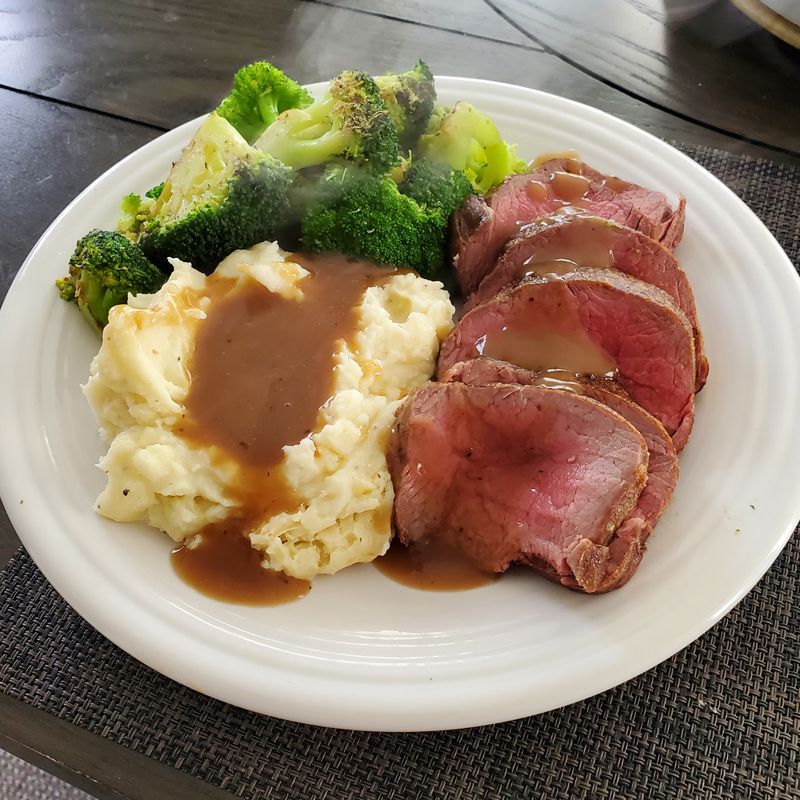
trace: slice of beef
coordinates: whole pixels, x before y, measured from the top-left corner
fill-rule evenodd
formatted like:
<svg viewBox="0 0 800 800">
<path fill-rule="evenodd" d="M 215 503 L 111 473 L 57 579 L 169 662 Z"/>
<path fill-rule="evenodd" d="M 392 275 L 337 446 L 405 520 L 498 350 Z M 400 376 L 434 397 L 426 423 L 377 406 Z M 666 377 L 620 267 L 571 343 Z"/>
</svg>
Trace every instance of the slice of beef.
<svg viewBox="0 0 800 800">
<path fill-rule="evenodd" d="M 647 482 L 638 499 L 636 506 L 615 533 L 615 538 L 622 540 L 623 544 L 615 544 L 613 537 L 610 543 L 614 556 L 604 551 L 600 551 L 604 568 L 603 590 L 617 588 L 627 582 L 637 567 L 645 550 L 645 542 L 669 502 L 678 478 L 679 470 L 678 457 L 671 439 L 661 424 L 631 400 L 615 381 L 594 379 L 587 376 L 559 376 L 552 373 L 532 372 L 507 363 L 481 357 L 454 365 L 443 377 L 444 381 L 454 381 L 472 385 L 514 384 L 523 385 L 536 385 L 574 392 L 601 402 L 619 414 L 634 426 L 644 438 L 648 451 L 648 473 Z M 558 577 L 559 582 L 569 583 L 569 578 L 563 578 L 556 573 L 545 570 L 549 577 Z M 594 545 L 588 552 L 602 546 Z"/>
<path fill-rule="evenodd" d="M 686 202 L 681 196 L 676 210 L 672 210 L 663 194 L 601 173 L 575 159 L 560 158 L 547 161 L 528 173 L 511 176 L 485 198 L 470 196 L 454 214 L 451 230 L 451 251 L 457 279 L 465 296 L 473 292 L 494 264 L 502 249 L 522 226 L 541 216 L 566 208 L 574 208 L 615 221 L 637 230 L 671 248 L 675 247 L 682 237 Z"/>
<path fill-rule="evenodd" d="M 434 536 L 459 549 L 483 570 L 502 572 L 513 562 L 531 563 L 570 586 L 589 592 L 606 590 L 608 569 L 617 572 L 620 562 L 617 530 L 629 520 L 647 477 L 647 447 L 640 433 L 617 413 L 585 396 L 533 386 L 475 386 L 458 383 L 431 383 L 415 391 L 399 410 L 388 459 L 395 489 L 394 524 L 401 541 L 407 545 Z"/>
<path fill-rule="evenodd" d="M 522 228 L 518 234 L 508 242 L 496 264 L 483 280 L 466 305 L 467 310 L 489 299 L 507 286 L 527 274 L 563 273 L 577 266 L 614 268 L 659 287 L 668 293 L 685 314 L 693 328 L 697 371 L 696 391 L 701 389 L 707 377 L 708 363 L 703 351 L 693 292 L 686 276 L 672 252 L 663 245 L 639 231 L 601 217 L 582 214 L 556 214 L 540 218 Z"/>
<path fill-rule="evenodd" d="M 600 376 L 613 374 L 631 398 L 661 422 L 673 439 L 677 451 L 684 446 L 691 431 L 694 414 L 695 361 L 692 329 L 684 314 L 663 290 L 614 270 L 580 268 L 561 276 L 529 276 L 464 315 L 442 344 L 437 369 L 440 376 L 457 362 L 485 355 L 534 370 L 554 368 Z"/>
</svg>

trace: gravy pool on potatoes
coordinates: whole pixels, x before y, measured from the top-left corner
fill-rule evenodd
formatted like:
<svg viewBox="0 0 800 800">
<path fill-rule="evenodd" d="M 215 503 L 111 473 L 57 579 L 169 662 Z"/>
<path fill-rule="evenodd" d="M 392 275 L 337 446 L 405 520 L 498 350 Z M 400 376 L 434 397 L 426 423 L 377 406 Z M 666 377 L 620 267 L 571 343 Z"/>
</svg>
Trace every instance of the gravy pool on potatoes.
<svg viewBox="0 0 800 800">
<path fill-rule="evenodd" d="M 258 605 L 278 605 L 306 595 L 311 583 L 261 568 L 261 554 L 251 547 L 246 533 L 268 517 L 295 510 L 300 503 L 278 467 L 283 457 L 283 447 L 298 443 L 316 428 L 318 412 L 333 393 L 336 341 L 353 337 L 357 325 L 356 310 L 366 288 L 386 280 L 397 272 L 366 262 L 335 255 L 314 256 L 294 254 L 290 258 L 312 274 L 302 281 L 303 301 L 297 302 L 270 292 L 254 280 L 243 285 L 227 279 L 210 277 L 212 301 L 198 333 L 191 367 L 192 383 L 185 405 L 187 413 L 177 433 L 204 446 L 215 445 L 240 466 L 235 488 L 240 505 L 233 516 L 200 530 L 199 537 L 172 550 L 172 562 L 177 574 L 204 594 L 231 602 Z"/>
</svg>

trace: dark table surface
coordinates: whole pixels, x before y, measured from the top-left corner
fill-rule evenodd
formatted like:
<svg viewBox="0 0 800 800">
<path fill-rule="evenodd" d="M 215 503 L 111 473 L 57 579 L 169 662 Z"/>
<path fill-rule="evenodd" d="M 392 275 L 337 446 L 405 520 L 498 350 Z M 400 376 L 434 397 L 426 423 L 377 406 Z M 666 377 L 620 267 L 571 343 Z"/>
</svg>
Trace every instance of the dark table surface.
<svg viewBox="0 0 800 800">
<path fill-rule="evenodd" d="M 3 175 L 0 193 L 4 222 L 0 236 L 0 299 L 29 251 L 58 212 L 87 184 L 128 153 L 172 127 L 208 110 L 226 91 L 233 71 L 245 61 L 269 58 L 304 82 L 317 81 L 354 65 L 375 73 L 403 67 L 422 57 L 437 74 L 470 76 L 520 84 L 585 102 L 631 122 L 659 136 L 800 165 L 800 52 L 763 31 L 725 0 L 460 0 L 302 0 L 192 0 L 127 2 L 23 0 L 0 5 L 0 134 Z M 0 745 L 102 798 L 223 798 L 231 795 L 0 693 Z M 0 508 L 0 565 L 7 563 L 20 544 L 14 530 Z"/>
</svg>

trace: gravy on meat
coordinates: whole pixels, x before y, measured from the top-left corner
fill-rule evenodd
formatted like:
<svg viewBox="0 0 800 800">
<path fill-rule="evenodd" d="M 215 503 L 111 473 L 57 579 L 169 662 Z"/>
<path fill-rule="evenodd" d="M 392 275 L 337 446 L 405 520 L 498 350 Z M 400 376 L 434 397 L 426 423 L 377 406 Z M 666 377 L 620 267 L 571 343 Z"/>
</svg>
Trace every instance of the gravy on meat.
<svg viewBox="0 0 800 800">
<path fill-rule="evenodd" d="M 563 171 L 557 171 L 553 174 L 550 184 L 553 191 L 559 199 L 569 204 L 574 204 L 580 201 L 589 189 L 590 181 L 581 175 Z"/>
<path fill-rule="evenodd" d="M 579 375 L 585 374 L 600 377 L 613 377 L 616 371 L 616 364 L 607 353 L 588 336 L 583 327 L 577 324 L 563 324 L 554 329 L 539 325 L 536 317 L 513 315 L 501 330 L 484 335 L 475 342 L 476 354 L 511 363 L 533 372 L 557 370 L 560 376 L 557 380 L 564 382 L 564 374 Z"/>
<path fill-rule="evenodd" d="M 621 193 L 630 187 L 630 183 L 613 176 L 603 176 L 599 186 L 583 175 L 583 163 L 576 158 L 565 158 L 563 162 L 563 168 L 544 175 L 539 179 L 526 183 L 525 191 L 531 200 L 542 203 L 546 201 L 564 211 L 579 211 L 587 206 L 586 196 L 592 186 L 596 191 L 605 188 L 617 193 Z M 541 157 L 534 162 L 535 167 L 540 166 L 550 159 Z M 518 220 L 518 225 L 521 229 L 526 223 Z"/>
<path fill-rule="evenodd" d="M 548 276 L 565 274 L 579 267 L 614 268 L 613 246 L 614 236 L 610 225 L 602 224 L 591 224 L 591 229 L 587 231 L 588 220 L 580 224 L 566 225 L 554 228 L 536 249 L 535 254 L 526 259 L 515 272 L 515 277 L 519 278 L 529 275 Z M 552 219 L 556 227 L 559 220 L 557 216 Z"/>
</svg>

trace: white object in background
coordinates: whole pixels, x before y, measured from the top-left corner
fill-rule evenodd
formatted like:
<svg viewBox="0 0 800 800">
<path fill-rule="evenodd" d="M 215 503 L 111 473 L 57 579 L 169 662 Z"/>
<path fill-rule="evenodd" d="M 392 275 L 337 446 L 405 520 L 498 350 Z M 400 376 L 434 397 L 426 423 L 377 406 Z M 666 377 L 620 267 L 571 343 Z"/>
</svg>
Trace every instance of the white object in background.
<svg viewBox="0 0 800 800">
<path fill-rule="evenodd" d="M 783 17 L 794 24 L 800 26 L 800 0 L 760 0 L 763 4 Z"/>
</svg>

